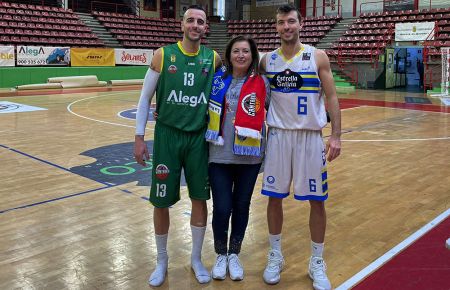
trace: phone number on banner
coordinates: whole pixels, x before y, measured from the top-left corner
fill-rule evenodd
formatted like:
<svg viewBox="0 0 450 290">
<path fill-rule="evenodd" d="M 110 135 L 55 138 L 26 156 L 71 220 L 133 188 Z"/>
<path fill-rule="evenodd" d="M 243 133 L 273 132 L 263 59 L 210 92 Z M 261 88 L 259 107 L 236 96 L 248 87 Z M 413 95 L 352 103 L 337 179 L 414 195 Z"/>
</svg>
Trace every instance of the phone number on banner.
<svg viewBox="0 0 450 290">
<path fill-rule="evenodd" d="M 47 63 L 45 59 L 17 59 L 17 65 L 47 65 Z"/>
</svg>

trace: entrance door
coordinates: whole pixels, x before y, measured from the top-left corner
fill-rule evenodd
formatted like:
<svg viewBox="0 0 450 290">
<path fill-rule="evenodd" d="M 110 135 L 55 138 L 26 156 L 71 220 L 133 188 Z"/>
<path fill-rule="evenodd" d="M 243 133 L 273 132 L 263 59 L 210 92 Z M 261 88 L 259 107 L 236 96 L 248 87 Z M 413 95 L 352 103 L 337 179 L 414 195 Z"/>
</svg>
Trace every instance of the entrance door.
<svg viewBox="0 0 450 290">
<path fill-rule="evenodd" d="M 161 10 L 160 9 L 161 18 L 175 18 L 175 11 L 176 13 L 175 5 L 176 1 L 174 0 L 161 0 L 160 4 Z"/>
<path fill-rule="evenodd" d="M 424 69 L 423 62 L 422 47 L 418 48 L 407 48 L 407 57 L 406 61 L 407 65 L 406 67 L 407 73 L 407 85 L 413 87 L 423 88 L 423 79 Z"/>
</svg>

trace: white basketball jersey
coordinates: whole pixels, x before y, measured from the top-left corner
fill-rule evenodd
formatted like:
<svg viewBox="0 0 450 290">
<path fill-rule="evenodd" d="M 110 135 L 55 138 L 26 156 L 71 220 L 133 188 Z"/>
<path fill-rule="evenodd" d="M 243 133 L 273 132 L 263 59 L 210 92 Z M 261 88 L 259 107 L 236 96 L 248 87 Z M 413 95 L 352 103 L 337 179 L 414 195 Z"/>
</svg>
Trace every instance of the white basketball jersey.
<svg viewBox="0 0 450 290">
<path fill-rule="evenodd" d="M 266 75 L 270 82 L 271 86 L 271 96 L 267 119 L 268 126 L 284 129 L 296 129 L 321 130 L 326 124 L 326 114 L 320 81 L 315 60 L 315 48 L 311 46 L 302 44 L 302 48 L 291 60 L 286 60 L 281 52 L 280 48 L 266 55 Z"/>
</svg>

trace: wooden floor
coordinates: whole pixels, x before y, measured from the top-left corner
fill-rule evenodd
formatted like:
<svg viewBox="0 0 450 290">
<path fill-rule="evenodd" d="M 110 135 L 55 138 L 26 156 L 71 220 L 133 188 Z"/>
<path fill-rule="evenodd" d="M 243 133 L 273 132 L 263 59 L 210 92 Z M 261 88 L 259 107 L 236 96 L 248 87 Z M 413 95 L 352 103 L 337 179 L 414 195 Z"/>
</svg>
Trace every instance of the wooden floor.
<svg viewBox="0 0 450 290">
<path fill-rule="evenodd" d="M 153 239 L 152 210 L 145 198 L 148 194 L 148 183 L 142 182 L 150 171 L 143 171 L 133 164 L 132 151 L 134 136 L 134 120 L 118 117 L 119 112 L 135 108 L 140 91 L 133 88 L 127 91 L 69 91 L 65 94 L 38 93 L 32 96 L 1 97 L 0 100 L 39 107 L 48 110 L 0 114 L 0 289 L 148 289 L 147 278 L 155 263 L 155 244 Z M 405 104 L 405 96 L 420 98 L 424 94 L 359 90 L 354 93 L 340 95 L 343 120 L 343 146 L 341 158 L 329 164 L 329 199 L 326 204 L 328 216 L 325 255 L 329 276 L 335 288 L 450 207 L 450 116 L 448 107 L 441 107 L 439 99 L 432 99 L 433 105 L 416 106 Z M 306 272 L 309 255 L 308 204 L 288 198 L 285 202 L 285 222 L 283 232 L 283 251 L 287 262 L 280 285 L 266 286 L 262 279 L 268 246 L 265 210 L 267 199 L 259 194 L 261 183 L 261 174 L 252 201 L 250 221 L 240 257 L 245 269 L 245 278 L 242 282 L 214 281 L 206 285 L 198 285 L 189 267 L 190 256 L 189 201 L 184 193 L 182 200 L 172 208 L 168 250 L 170 256 L 168 278 L 161 289 L 313 289 Z M 203 261 L 209 269 L 215 260 L 211 227 L 212 204 L 209 200 L 209 218 L 203 253 Z M 120 179 L 126 174 L 139 172 L 140 179 Z M 99 167 L 110 173 L 107 177 L 96 176 Z M 153 139 L 152 123 L 147 132 L 148 139 Z M 83 175 L 91 169 L 92 176 Z"/>
</svg>

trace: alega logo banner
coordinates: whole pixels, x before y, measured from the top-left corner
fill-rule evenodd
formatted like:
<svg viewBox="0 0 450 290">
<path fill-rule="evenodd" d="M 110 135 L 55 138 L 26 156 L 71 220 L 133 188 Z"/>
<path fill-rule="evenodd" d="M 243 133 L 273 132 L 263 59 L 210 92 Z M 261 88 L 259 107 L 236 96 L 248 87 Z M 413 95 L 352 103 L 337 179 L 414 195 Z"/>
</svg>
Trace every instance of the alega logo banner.
<svg viewBox="0 0 450 290">
<path fill-rule="evenodd" d="M 17 66 L 45 66 L 49 65 L 65 66 L 69 65 L 70 61 L 70 48 L 66 47 L 54 47 L 32 46 L 17 46 Z"/>
</svg>

